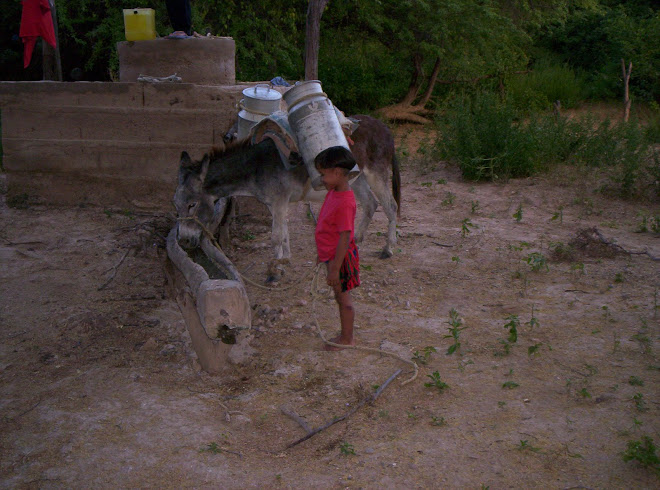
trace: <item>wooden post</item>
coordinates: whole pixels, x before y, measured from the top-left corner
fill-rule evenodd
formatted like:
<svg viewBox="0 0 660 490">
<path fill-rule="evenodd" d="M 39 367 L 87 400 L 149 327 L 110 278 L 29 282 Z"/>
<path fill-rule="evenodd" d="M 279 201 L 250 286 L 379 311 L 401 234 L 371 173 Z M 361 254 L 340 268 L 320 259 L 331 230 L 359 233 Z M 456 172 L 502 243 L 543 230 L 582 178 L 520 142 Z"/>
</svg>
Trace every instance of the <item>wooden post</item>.
<svg viewBox="0 0 660 490">
<path fill-rule="evenodd" d="M 42 39 L 42 62 L 43 80 L 48 80 L 63 81 L 59 45 L 58 28 L 56 12 L 54 0 L 49 0 L 50 4 L 56 43 L 55 49 Z"/>
<path fill-rule="evenodd" d="M 631 102 L 629 96 L 629 81 L 632 68 L 632 62 L 630 62 L 627 71 L 626 68 L 624 59 L 621 59 L 622 71 L 624 82 L 624 113 L 623 118 L 624 122 L 628 122 L 630 113 Z"/>
</svg>

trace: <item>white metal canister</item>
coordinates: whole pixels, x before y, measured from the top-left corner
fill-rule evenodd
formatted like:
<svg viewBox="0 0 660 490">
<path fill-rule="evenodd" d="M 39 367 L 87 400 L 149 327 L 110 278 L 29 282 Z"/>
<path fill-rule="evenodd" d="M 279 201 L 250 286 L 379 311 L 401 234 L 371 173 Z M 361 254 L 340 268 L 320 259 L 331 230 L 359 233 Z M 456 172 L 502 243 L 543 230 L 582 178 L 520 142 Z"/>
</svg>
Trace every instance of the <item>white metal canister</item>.
<svg viewBox="0 0 660 490">
<path fill-rule="evenodd" d="M 239 103 L 238 126 L 237 137 L 240 139 L 247 137 L 252 127 L 267 116 L 280 109 L 280 102 L 282 98 L 282 94 L 278 91 L 272 88 L 267 84 L 258 84 L 253 87 L 246 88 L 242 92 L 244 97 Z"/>
<path fill-rule="evenodd" d="M 284 94 L 284 99 L 288 106 L 288 115 L 289 123 L 297 139 L 298 149 L 308 168 L 313 168 L 315 157 L 322 151 L 331 147 L 340 146 L 350 150 L 349 146 L 332 103 L 322 90 L 320 81 L 316 80 L 298 82 Z"/>
</svg>

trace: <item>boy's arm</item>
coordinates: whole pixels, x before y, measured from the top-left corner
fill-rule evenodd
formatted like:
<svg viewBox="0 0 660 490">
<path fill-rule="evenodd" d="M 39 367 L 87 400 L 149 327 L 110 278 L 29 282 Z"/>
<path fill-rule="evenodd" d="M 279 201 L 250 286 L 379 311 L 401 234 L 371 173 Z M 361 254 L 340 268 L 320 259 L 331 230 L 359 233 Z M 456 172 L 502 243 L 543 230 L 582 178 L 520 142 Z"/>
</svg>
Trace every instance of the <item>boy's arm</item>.
<svg viewBox="0 0 660 490">
<path fill-rule="evenodd" d="M 340 232 L 339 240 L 337 246 L 334 258 L 328 263 L 328 271 L 327 284 L 334 287 L 340 285 L 339 272 L 342 264 L 347 254 L 350 242 L 350 237 L 351 233 L 349 230 Z"/>
</svg>

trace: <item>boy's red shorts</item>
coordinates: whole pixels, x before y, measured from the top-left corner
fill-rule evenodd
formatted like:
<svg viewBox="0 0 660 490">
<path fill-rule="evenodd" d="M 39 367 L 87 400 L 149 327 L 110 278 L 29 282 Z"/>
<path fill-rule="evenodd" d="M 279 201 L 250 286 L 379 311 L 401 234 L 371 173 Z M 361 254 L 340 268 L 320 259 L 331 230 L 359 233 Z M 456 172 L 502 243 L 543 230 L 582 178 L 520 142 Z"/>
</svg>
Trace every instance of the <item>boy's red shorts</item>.
<svg viewBox="0 0 660 490">
<path fill-rule="evenodd" d="M 351 246 L 349 249 L 340 269 L 339 274 L 342 292 L 348 291 L 360 285 L 359 272 L 359 256 L 357 246 Z"/>
</svg>

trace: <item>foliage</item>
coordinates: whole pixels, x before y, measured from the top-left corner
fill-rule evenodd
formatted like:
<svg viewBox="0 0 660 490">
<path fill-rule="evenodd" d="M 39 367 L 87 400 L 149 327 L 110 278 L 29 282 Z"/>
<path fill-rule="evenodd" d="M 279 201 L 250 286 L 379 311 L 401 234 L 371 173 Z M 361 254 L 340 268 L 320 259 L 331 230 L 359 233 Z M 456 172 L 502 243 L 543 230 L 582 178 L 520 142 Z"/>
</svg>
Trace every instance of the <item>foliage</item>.
<svg viewBox="0 0 660 490">
<path fill-rule="evenodd" d="M 659 193 L 660 157 L 655 131 L 635 121 L 614 123 L 608 120 L 598 121 L 590 116 L 572 119 L 548 113 L 536 114 L 526 120 L 508 102 L 503 102 L 492 92 L 481 91 L 471 96 L 465 94 L 455 97 L 438 116 L 441 137 L 436 142 L 436 147 L 442 156 L 458 164 L 464 177 L 471 180 L 494 180 L 530 176 L 547 170 L 559 163 L 582 165 L 602 169 L 609 181 L 602 189 L 626 197 L 635 197 Z"/>
<path fill-rule="evenodd" d="M 525 113 L 533 113 L 550 109 L 555 101 L 560 101 L 562 108 L 573 108 L 586 98 L 587 86 L 581 77 L 577 75 L 574 70 L 565 64 L 558 64 L 545 60 L 535 64 L 531 72 L 522 76 L 514 75 L 507 77 L 505 84 L 506 88 L 506 97 L 509 104 L 518 111 Z"/>
<path fill-rule="evenodd" d="M 626 450 L 623 454 L 623 461 L 628 462 L 634 460 L 641 464 L 642 466 L 653 470 L 660 475 L 660 459 L 656 452 L 656 447 L 652 438 L 644 435 L 640 441 L 629 441 Z"/>
</svg>

